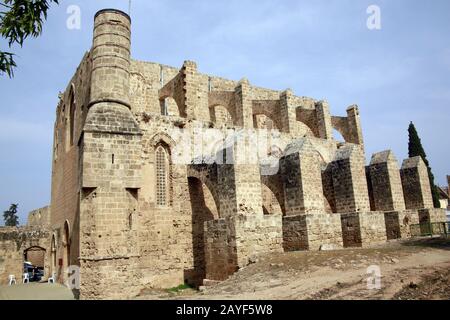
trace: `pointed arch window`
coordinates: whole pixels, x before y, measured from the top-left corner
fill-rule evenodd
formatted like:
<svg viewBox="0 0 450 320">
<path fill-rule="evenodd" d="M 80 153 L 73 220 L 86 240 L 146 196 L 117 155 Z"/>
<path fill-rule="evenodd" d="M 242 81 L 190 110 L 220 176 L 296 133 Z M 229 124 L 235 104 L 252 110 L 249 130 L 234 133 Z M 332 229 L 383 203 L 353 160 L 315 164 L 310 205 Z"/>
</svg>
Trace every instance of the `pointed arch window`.
<svg viewBox="0 0 450 320">
<path fill-rule="evenodd" d="M 156 161 L 155 160 L 156 166 L 156 204 L 159 206 L 168 206 L 169 204 L 169 160 L 167 150 L 162 146 L 158 146 L 155 153 Z"/>
<path fill-rule="evenodd" d="M 69 131 L 69 140 L 70 138 L 69 145 L 72 146 L 73 146 L 74 142 L 75 126 L 75 107 L 76 109 L 74 98 L 74 94 L 72 90 L 70 101 L 70 121 L 69 126 L 70 124 Z"/>
</svg>

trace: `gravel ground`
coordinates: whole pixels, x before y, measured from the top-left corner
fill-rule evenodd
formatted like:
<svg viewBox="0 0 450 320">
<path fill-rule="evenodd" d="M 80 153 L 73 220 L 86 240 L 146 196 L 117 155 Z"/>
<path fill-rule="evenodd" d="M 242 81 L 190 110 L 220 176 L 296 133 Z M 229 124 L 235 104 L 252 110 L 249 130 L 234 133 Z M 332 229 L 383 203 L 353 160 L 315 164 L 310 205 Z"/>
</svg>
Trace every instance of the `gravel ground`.
<svg viewBox="0 0 450 320">
<path fill-rule="evenodd" d="M 450 240 L 429 238 L 412 241 L 397 241 L 371 248 L 316 252 L 299 252 L 275 254 L 262 257 L 256 262 L 245 267 L 225 281 L 201 291 L 189 289 L 175 293 L 151 288 L 145 289 L 137 299 L 212 299 L 216 300 L 229 299 L 286 299 L 290 300 L 303 299 L 333 299 L 369 300 L 376 299 L 449 299 Z M 367 268 L 374 265 L 379 267 L 381 272 L 381 287 L 377 289 L 368 289 L 367 284 L 368 277 Z"/>
</svg>

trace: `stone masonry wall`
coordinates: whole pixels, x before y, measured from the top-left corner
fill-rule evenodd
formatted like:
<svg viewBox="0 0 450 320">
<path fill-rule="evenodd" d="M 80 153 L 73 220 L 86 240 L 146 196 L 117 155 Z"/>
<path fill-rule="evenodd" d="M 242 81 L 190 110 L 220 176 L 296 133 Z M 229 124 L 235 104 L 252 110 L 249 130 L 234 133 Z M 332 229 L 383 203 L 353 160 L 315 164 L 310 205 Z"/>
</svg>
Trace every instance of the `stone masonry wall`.
<svg viewBox="0 0 450 320">
<path fill-rule="evenodd" d="M 230 218 L 215 220 L 207 222 L 205 226 L 205 271 L 206 269 L 205 279 L 222 281 L 227 279 L 231 275 L 238 270 L 238 266 L 236 244 L 236 239 L 234 225 Z"/>
<path fill-rule="evenodd" d="M 365 212 L 361 213 L 341 214 L 341 219 L 343 239 L 344 247 L 364 247 L 379 243 L 385 242 L 387 241 L 386 228 L 384 214 L 379 212 Z"/>
<path fill-rule="evenodd" d="M 287 147 L 286 155 L 281 161 L 281 170 L 283 177 L 286 201 L 285 203 L 287 215 L 297 215 L 301 213 L 324 213 L 324 200 L 322 184 L 322 179 L 319 154 L 314 150 L 311 144 L 308 140 L 300 140 Z"/>
<path fill-rule="evenodd" d="M 367 182 L 365 175 L 364 154 L 358 146 L 354 145 L 350 145 L 337 150 L 335 159 L 331 164 L 332 171 L 334 192 L 336 203 L 336 209 L 338 213 L 370 211 L 370 205 L 368 193 Z"/>
<path fill-rule="evenodd" d="M 374 154 L 372 157 L 370 165 L 370 179 L 374 201 L 374 210 L 381 211 L 400 211 L 405 210 L 405 204 L 399 169 L 396 158 L 395 157 L 390 150 Z"/>
<path fill-rule="evenodd" d="M 343 248 L 341 222 L 339 214 L 313 214 L 311 215 L 305 215 L 289 216 L 283 217 L 283 245 L 284 251 L 316 250 L 320 250 L 324 246 L 335 249 Z"/>
<path fill-rule="evenodd" d="M 24 258 L 24 253 L 27 249 L 34 248 L 41 248 L 47 251 L 50 251 L 50 232 L 42 227 L 37 228 L 25 227 L 0 227 L 0 285 L 8 285 L 9 275 L 14 275 L 16 279 L 17 283 L 21 283 L 22 279 Z M 44 265 L 44 278 L 49 277 L 50 266 L 50 262 L 47 255 L 45 255 Z"/>
<path fill-rule="evenodd" d="M 433 208 L 433 205 L 429 181 L 427 168 L 421 157 L 415 157 L 404 160 L 401 170 L 401 177 L 406 208 L 407 209 L 420 209 Z"/>
<path fill-rule="evenodd" d="M 402 210 L 404 211 L 384 212 L 385 217 L 386 233 L 388 240 L 399 239 L 407 239 L 411 237 L 411 225 L 415 225 L 419 224 L 419 216 L 417 210 Z"/>
</svg>

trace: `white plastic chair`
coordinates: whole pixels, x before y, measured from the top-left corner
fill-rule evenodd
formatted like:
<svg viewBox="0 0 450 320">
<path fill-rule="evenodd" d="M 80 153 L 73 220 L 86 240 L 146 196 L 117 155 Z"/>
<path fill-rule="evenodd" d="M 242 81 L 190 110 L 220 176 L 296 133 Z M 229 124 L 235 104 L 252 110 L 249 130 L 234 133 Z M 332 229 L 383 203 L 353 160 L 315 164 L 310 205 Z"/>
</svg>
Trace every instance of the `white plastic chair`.
<svg viewBox="0 0 450 320">
<path fill-rule="evenodd" d="M 23 276 L 23 281 L 24 285 L 25 283 L 29 283 L 29 275 L 28 273 L 24 273 Z"/>
<path fill-rule="evenodd" d="M 48 283 L 55 283 L 55 273 L 52 273 L 52 277 L 49 277 L 48 279 Z"/>
<path fill-rule="evenodd" d="M 16 283 L 15 275 L 9 275 L 9 284 L 10 286 L 14 283 L 15 285 Z"/>
</svg>

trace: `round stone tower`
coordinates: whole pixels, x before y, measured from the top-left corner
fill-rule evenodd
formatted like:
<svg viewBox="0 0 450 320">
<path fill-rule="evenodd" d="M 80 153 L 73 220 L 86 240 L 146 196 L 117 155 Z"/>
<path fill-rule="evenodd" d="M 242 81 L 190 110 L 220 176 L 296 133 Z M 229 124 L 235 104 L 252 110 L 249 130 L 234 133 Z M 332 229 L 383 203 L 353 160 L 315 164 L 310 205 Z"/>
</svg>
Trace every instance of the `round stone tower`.
<svg viewBox="0 0 450 320">
<path fill-rule="evenodd" d="M 131 31 L 131 18 L 125 13 L 115 9 L 105 9 L 100 11 L 95 15 L 92 54 L 92 72 L 91 83 L 90 106 L 100 102 L 115 102 L 126 106 L 130 109 L 129 86 Z"/>
</svg>

